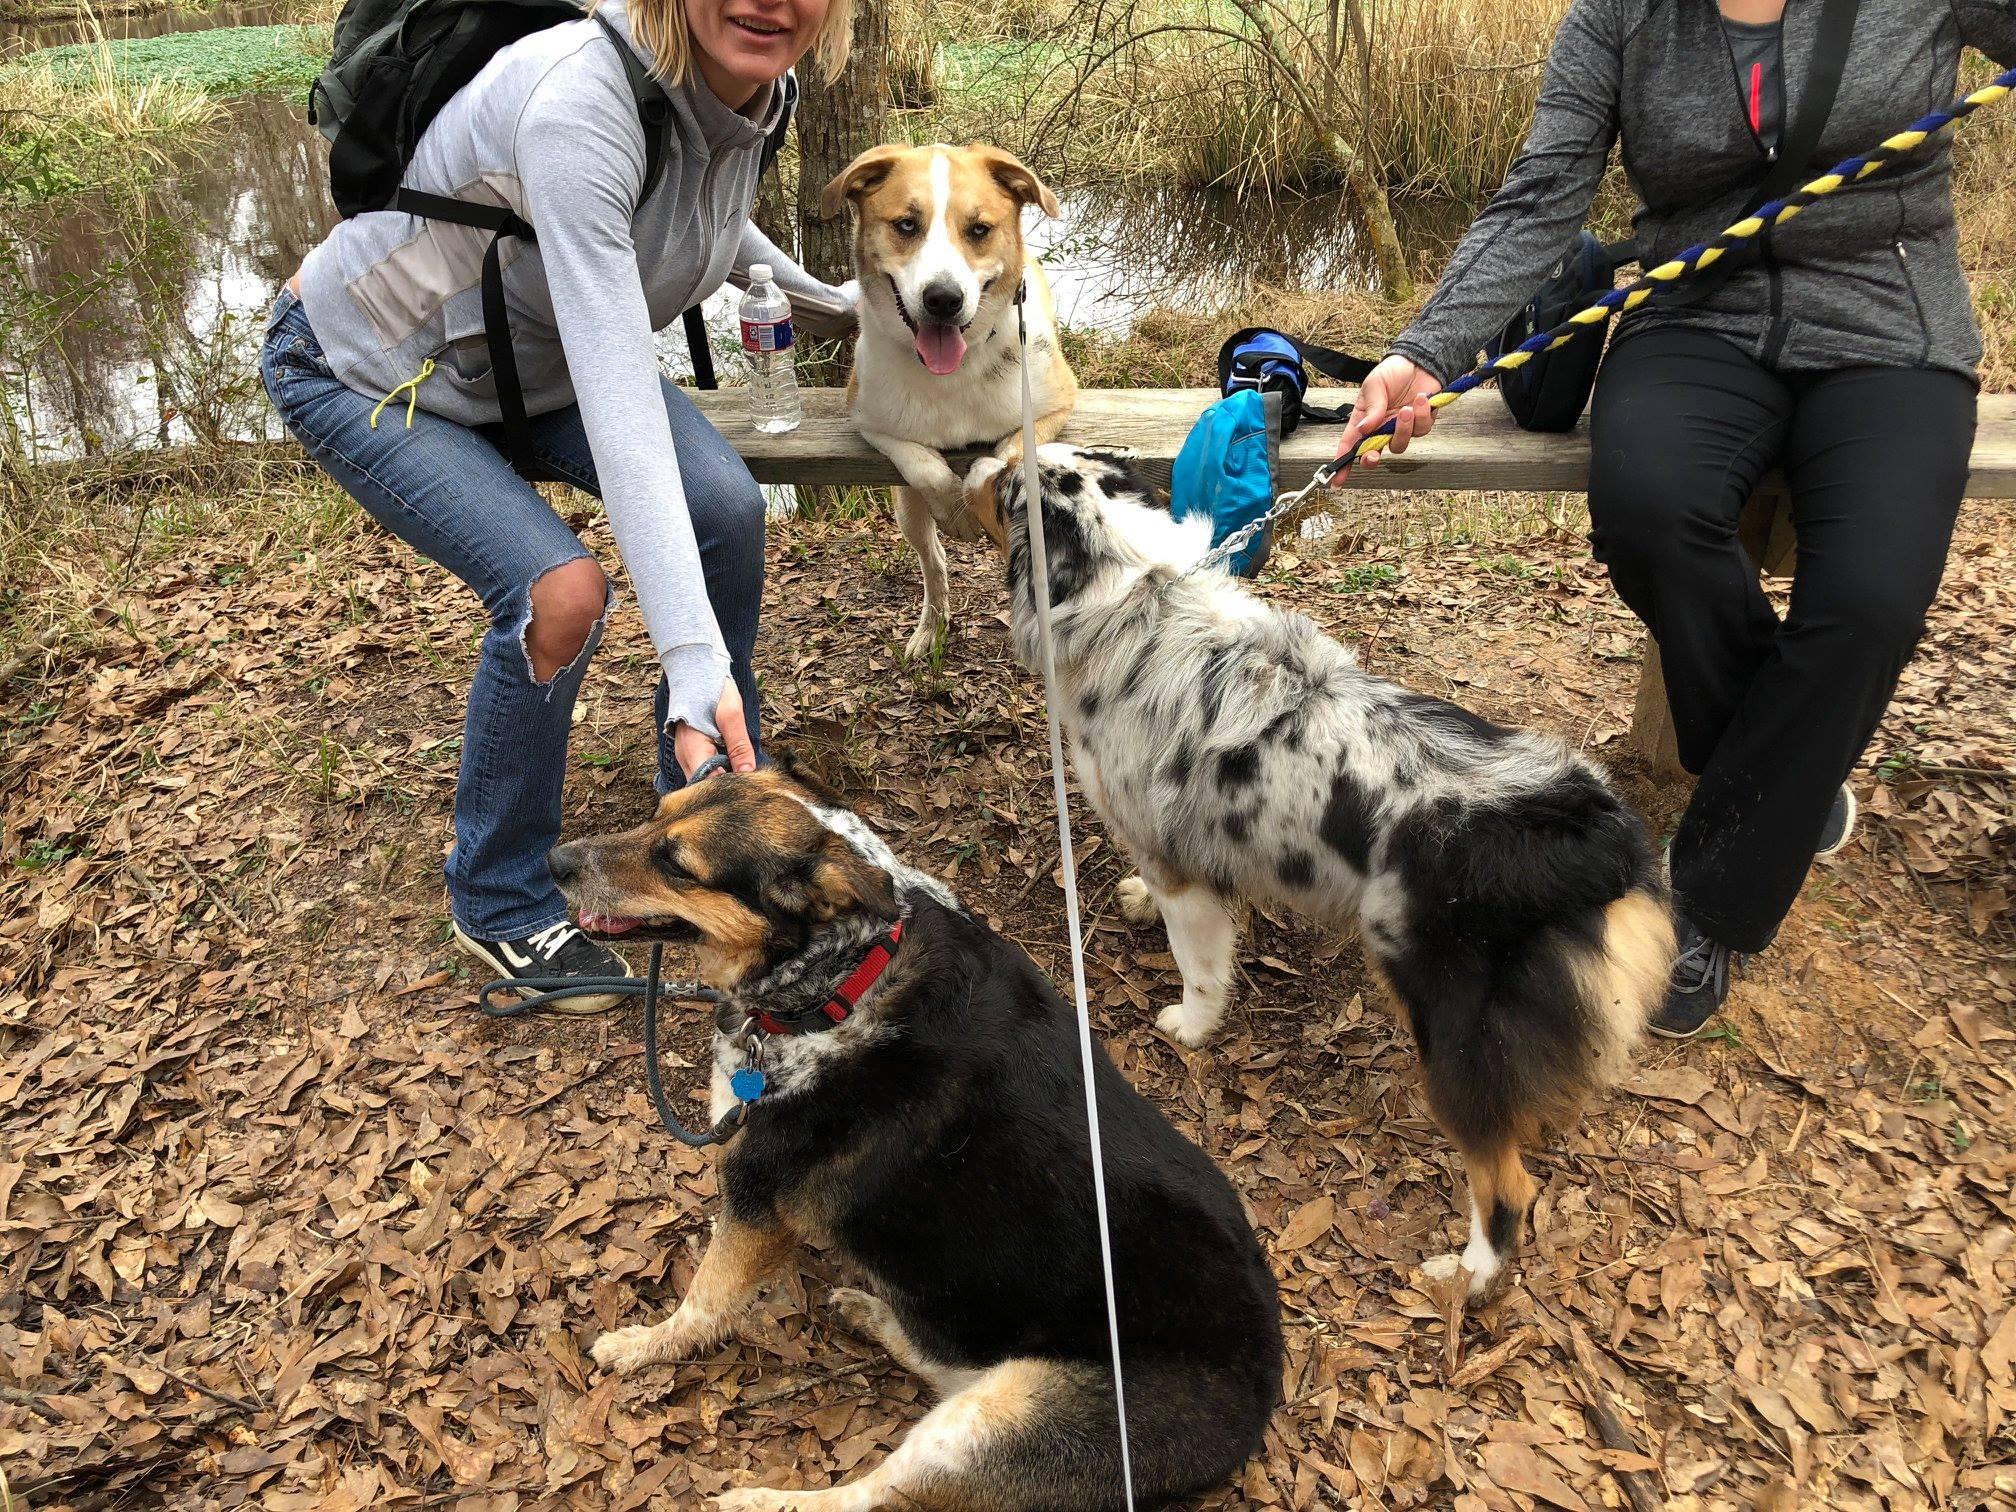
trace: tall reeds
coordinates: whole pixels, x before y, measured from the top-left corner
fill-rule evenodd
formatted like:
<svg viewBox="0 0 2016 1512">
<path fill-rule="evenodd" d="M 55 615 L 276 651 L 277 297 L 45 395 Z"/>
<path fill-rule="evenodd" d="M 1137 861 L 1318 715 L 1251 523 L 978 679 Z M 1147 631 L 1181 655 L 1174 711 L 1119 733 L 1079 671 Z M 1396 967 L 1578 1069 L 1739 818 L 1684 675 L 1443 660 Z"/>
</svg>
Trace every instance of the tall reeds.
<svg viewBox="0 0 2016 1512">
<path fill-rule="evenodd" d="M 21 63 L 0 66 L 0 161 L 1 203 L 46 197 L 50 193 L 104 186 L 130 177 L 135 166 L 166 164 L 171 149 L 197 143 L 222 114 L 222 104 L 205 91 L 174 79 L 138 80 L 120 68 L 115 51 L 96 17 L 89 17 L 91 35 L 62 72 L 35 62 L 33 55 Z"/>
<path fill-rule="evenodd" d="M 1501 181 L 1527 130 L 1551 39 L 1568 0 L 1192 0 L 1190 0 L 1136 0 L 1132 5 L 1087 7 L 1039 36 L 1046 48 L 1014 47 L 1005 33 L 1002 66 L 1027 73 L 1033 126 L 1023 146 L 1068 165 L 1073 177 L 1164 179 L 1188 187 L 1247 191 L 1335 188 L 1359 161 L 1395 192 L 1479 200 Z M 1315 119 L 1296 97 L 1305 89 L 1323 100 L 1323 119 Z M 1357 9 L 1368 45 L 1354 45 L 1350 15 Z M 1345 144 L 1344 162 L 1329 137 Z"/>
</svg>

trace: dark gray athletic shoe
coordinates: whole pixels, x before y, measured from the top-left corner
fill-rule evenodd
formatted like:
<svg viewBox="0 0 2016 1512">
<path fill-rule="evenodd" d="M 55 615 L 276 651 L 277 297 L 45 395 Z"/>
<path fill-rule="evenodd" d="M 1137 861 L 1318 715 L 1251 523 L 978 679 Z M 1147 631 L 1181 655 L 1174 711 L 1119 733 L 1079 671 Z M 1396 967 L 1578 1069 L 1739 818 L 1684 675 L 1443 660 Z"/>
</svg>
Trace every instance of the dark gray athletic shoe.
<svg viewBox="0 0 2016 1512">
<path fill-rule="evenodd" d="M 1727 999 L 1733 967 L 1741 958 L 1735 952 L 1705 937 L 1692 922 L 1683 916 L 1677 919 L 1680 953 L 1673 966 L 1666 998 L 1649 1026 L 1653 1033 L 1669 1038 L 1688 1039 L 1702 1031 Z"/>
<path fill-rule="evenodd" d="M 623 977 L 633 975 L 626 961 L 614 951 L 583 934 L 571 921 L 562 921 L 525 937 L 493 941 L 478 940 L 455 925 L 454 938 L 459 947 L 482 962 L 500 979 Z M 624 999 L 617 994 L 586 994 L 552 1004 L 552 1011 L 576 1014 L 597 1013 L 614 1007 Z M 531 998 L 546 988 L 517 987 L 520 997 Z"/>
<path fill-rule="evenodd" d="M 1816 852 L 1816 859 L 1832 856 L 1844 848 L 1853 835 L 1859 812 L 1858 803 L 1850 787 L 1844 783 L 1839 790 L 1830 809 Z"/>
</svg>

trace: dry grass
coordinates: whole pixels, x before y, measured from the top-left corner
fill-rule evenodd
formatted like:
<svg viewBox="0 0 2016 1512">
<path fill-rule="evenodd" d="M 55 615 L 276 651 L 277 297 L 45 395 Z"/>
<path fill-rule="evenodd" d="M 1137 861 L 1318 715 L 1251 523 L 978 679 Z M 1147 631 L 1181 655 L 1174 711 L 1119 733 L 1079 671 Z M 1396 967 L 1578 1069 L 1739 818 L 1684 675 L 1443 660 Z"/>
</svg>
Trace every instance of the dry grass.
<svg viewBox="0 0 2016 1512">
<path fill-rule="evenodd" d="M 1501 182 L 1530 124 L 1548 46 L 1565 5 L 1562 0 L 1365 0 L 1366 25 L 1373 42 L 1368 70 L 1352 52 L 1340 69 L 1333 109 L 1346 137 L 1367 152 L 1390 188 L 1397 192 L 1480 200 Z M 1194 186 L 1317 187 L 1332 183 L 1337 173 L 1306 120 L 1286 108 L 1271 72 L 1251 50 L 1227 39 L 1180 40 L 1154 74 L 1161 85 L 1143 112 L 1143 130 L 1167 146 L 1177 181 Z M 1300 27 L 1281 32 L 1288 56 L 1305 77 L 1323 77 L 1330 45 L 1319 27 L 1327 6 L 1304 2 L 1282 8 Z"/>
<path fill-rule="evenodd" d="M 203 90 L 170 78 L 138 82 L 120 72 L 106 34 L 94 19 L 92 39 L 85 45 L 83 70 L 64 76 L 31 64 L 0 67 L 0 204 L 17 197 L 32 199 L 131 180 L 134 174 L 167 164 L 170 150 L 201 142 L 223 114 L 223 104 Z"/>
<path fill-rule="evenodd" d="M 2005 391 L 2016 385 L 2016 200 L 2009 188 L 2016 180 L 2016 100 L 1979 114 L 1962 127 L 1956 142 L 1955 196 L 1962 266 L 1968 271 L 1984 345 L 1981 375 L 1986 391 Z M 1995 72 L 1985 59 L 1971 54 L 1963 71 L 1962 89 L 1977 88 Z"/>
<path fill-rule="evenodd" d="M 943 117 L 955 137 L 979 126 L 1078 178 L 1171 180 L 1188 186 L 1256 189 L 1324 187 L 1337 180 L 1338 164 L 1320 145 L 1314 124 L 1288 100 L 1280 76 L 1254 45 L 1254 26 L 1230 0 L 1140 0 L 1130 5 L 1068 8 L 1029 0 L 1003 21 L 972 8 L 955 8 L 941 25 L 964 20 L 980 29 L 944 33 L 969 38 L 978 71 L 992 76 L 977 99 L 946 100 Z M 1276 48 L 1350 142 L 1361 143 L 1361 99 L 1370 100 L 1371 136 L 1362 142 L 1392 188 L 1476 199 L 1498 184 L 1527 129 L 1545 55 L 1564 0 L 1365 0 L 1365 23 L 1373 39 L 1368 76 L 1348 43 L 1328 35 L 1329 7 L 1320 0 L 1284 0 L 1268 6 Z M 997 107 L 1010 96 L 1023 108 L 1004 112 Z"/>
</svg>

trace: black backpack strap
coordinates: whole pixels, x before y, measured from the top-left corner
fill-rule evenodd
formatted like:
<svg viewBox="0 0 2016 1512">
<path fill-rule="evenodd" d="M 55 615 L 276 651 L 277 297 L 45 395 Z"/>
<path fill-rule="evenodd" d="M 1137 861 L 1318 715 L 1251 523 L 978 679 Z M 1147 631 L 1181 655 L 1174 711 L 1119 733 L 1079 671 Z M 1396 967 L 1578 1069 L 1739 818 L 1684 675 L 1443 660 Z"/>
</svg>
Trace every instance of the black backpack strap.
<svg viewBox="0 0 2016 1512">
<path fill-rule="evenodd" d="M 640 58 L 604 14 L 598 10 L 592 14 L 609 38 L 623 66 L 637 104 L 645 141 L 646 169 L 638 200 L 640 205 L 655 189 L 664 168 L 666 141 L 671 125 L 670 103 L 661 84 L 651 76 Z"/>
<path fill-rule="evenodd" d="M 506 456 L 521 474 L 530 475 L 534 466 L 525 399 L 512 344 L 502 276 L 501 242 L 508 235 L 536 242 L 536 230 L 507 206 L 482 204 L 401 187 L 394 207 L 408 214 L 491 231 L 492 236 L 484 258 L 481 288 L 486 340 Z M 636 98 L 645 141 L 646 167 L 639 203 L 653 191 L 663 169 L 671 116 L 669 99 L 618 31 L 600 12 L 593 14 L 613 44 Z"/>
<path fill-rule="evenodd" d="M 396 208 L 408 214 L 491 231 L 492 237 L 484 258 L 481 289 L 486 341 L 503 432 L 505 454 L 519 473 L 529 475 L 533 465 L 527 413 L 512 344 L 502 276 L 501 242 L 508 235 L 536 241 L 535 229 L 508 206 L 477 203 L 402 187 L 395 201 Z"/>
<path fill-rule="evenodd" d="M 794 73 L 787 72 L 781 82 L 783 92 L 783 109 L 777 122 L 765 138 L 759 170 L 759 181 L 775 163 L 788 139 L 798 104 L 800 92 Z"/>
<path fill-rule="evenodd" d="M 1779 153 L 1745 205 L 1742 217 L 1749 217 L 1766 204 L 1785 196 L 1815 173 L 1811 163 L 1830 115 L 1844 74 L 1858 12 L 1859 0 L 1825 0 L 1805 78 L 1797 118 L 1782 137 Z M 1658 301 L 1668 308 L 1689 306 L 1719 286 L 1746 259 L 1728 254 Z M 1761 250 L 1766 237 L 1754 237 L 1745 248 Z"/>
<path fill-rule="evenodd" d="M 707 391 L 718 389 L 718 381 L 702 309 L 696 305 L 683 312 L 682 321 L 697 389 Z M 765 137 L 758 175 L 759 182 L 775 163 L 788 139 L 799 98 L 799 90 L 794 74 L 787 72 L 782 81 L 783 107 L 778 120 Z"/>
<path fill-rule="evenodd" d="M 1292 337 L 1287 337 L 1304 362 L 1318 373 L 1340 382 L 1361 384 L 1377 365 L 1377 360 L 1369 360 Z M 1304 423 L 1343 423 L 1349 421 L 1354 405 L 1331 407 L 1311 405 L 1305 393 L 1300 409 L 1300 420 Z"/>
</svg>

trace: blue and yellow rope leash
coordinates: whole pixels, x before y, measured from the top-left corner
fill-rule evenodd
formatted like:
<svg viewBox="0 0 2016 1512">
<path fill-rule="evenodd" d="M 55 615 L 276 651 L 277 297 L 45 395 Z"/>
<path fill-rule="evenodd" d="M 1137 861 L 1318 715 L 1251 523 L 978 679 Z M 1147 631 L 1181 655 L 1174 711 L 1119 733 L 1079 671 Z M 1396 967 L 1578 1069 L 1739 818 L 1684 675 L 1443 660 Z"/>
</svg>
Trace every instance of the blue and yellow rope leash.
<svg viewBox="0 0 2016 1512">
<path fill-rule="evenodd" d="M 1713 238 L 1654 268 L 1626 287 L 1611 291 L 1560 324 L 1487 361 L 1454 380 L 1427 400 L 1438 411 L 1504 372 L 1515 370 L 1537 356 L 1602 327 L 1613 313 L 1635 310 L 1663 287 L 1672 287 L 1716 263 L 1729 251 L 1751 241 L 1847 185 L 1866 179 L 1922 147 L 1945 129 L 2016 91 L 2016 69 L 2009 69 L 1984 86 L 1956 100 L 1949 108 L 1924 116 L 1862 156 L 1850 158 L 1781 199 L 1770 202 Z M 1389 417 L 1379 428 L 1365 436 L 1350 457 L 1338 457 L 1318 468 L 1309 485 L 1280 499 L 1272 509 L 1213 549 L 1199 566 L 1217 566 L 1237 555 L 1265 526 L 1298 507 L 1310 494 L 1343 478 L 1358 458 L 1386 449 L 1397 427 L 1397 417 Z"/>
</svg>

